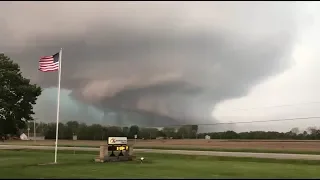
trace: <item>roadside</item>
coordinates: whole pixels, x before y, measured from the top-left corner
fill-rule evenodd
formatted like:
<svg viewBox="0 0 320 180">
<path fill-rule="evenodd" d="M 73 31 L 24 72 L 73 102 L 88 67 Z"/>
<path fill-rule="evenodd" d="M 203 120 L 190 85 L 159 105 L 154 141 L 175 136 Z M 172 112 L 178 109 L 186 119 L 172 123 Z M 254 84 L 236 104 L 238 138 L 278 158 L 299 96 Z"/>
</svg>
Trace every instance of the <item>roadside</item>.
<svg viewBox="0 0 320 180">
<path fill-rule="evenodd" d="M 134 149 L 134 152 L 141 153 L 149 153 L 170 154 L 191 155 L 198 156 L 196 155 L 203 156 L 209 156 L 238 157 L 259 158 L 282 159 L 308 160 L 320 160 L 320 155 L 302 154 L 268 153 L 263 153 L 241 152 L 232 152 L 210 151 L 206 151 L 184 150 L 178 150 L 144 149 Z M 55 146 L 31 146 L 11 145 L 0 145 L 0 149 L 8 149 L 6 150 L 14 149 L 18 149 L 25 150 L 23 149 L 45 150 L 53 150 Z M 99 147 L 61 147 L 61 146 L 57 149 L 62 150 L 87 151 L 99 151 Z"/>
<path fill-rule="evenodd" d="M 271 153 L 292 154 L 305 154 L 316 155 L 320 155 L 320 151 L 297 150 L 285 149 L 264 149 L 244 148 L 231 148 L 233 149 L 225 148 L 216 148 L 196 147 L 173 147 L 163 146 L 165 147 L 157 146 L 142 146 L 138 145 L 140 146 L 134 146 L 135 149 L 144 149 L 165 150 L 174 150 L 195 151 L 205 151 L 226 152 L 238 152 L 259 153 Z M 97 148 L 100 146 L 94 145 L 77 145 L 63 144 L 63 143 L 60 145 L 58 144 L 59 147 L 84 147 L 93 148 Z M 31 143 L 22 144 L 20 145 L 27 146 L 51 146 L 47 144 L 37 144 L 30 142 Z M 18 144 L 6 143 L 1 143 L 1 145 L 12 145 L 14 146 Z M 54 144 L 50 145 L 54 147 Z"/>
</svg>

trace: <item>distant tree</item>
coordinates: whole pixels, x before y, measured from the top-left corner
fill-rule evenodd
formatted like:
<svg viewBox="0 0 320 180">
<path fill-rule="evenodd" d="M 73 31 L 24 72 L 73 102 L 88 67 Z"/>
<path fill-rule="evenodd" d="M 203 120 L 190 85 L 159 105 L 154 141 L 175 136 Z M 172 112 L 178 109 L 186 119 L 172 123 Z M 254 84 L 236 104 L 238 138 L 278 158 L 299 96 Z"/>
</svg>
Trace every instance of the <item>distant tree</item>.
<svg viewBox="0 0 320 180">
<path fill-rule="evenodd" d="M 113 126 L 106 128 L 108 129 L 107 132 L 108 137 L 111 137 L 109 136 L 113 137 L 122 136 L 123 132 L 121 127 Z"/>
<path fill-rule="evenodd" d="M 296 135 L 300 134 L 299 133 L 299 128 L 295 127 L 296 128 L 292 128 L 290 132 Z"/>
<path fill-rule="evenodd" d="M 156 137 L 165 137 L 165 133 L 164 135 L 163 130 L 158 130 L 157 133 Z"/>
<path fill-rule="evenodd" d="M 139 137 L 146 139 L 155 139 L 157 137 L 158 133 L 158 129 L 156 128 L 141 128 L 139 132 Z"/>
<path fill-rule="evenodd" d="M 150 137 L 150 133 L 149 128 L 141 128 L 139 131 L 139 136 L 140 138 L 149 139 Z"/>
<path fill-rule="evenodd" d="M 49 125 L 48 123 L 44 134 L 46 139 L 55 139 L 56 129 L 56 123 L 49 123 Z"/>
<path fill-rule="evenodd" d="M 70 139 L 70 136 L 68 136 L 67 131 L 67 125 L 66 125 L 63 123 L 59 123 L 58 128 L 59 132 L 58 133 L 58 138 L 61 139 Z M 56 130 L 56 124 L 54 127 L 54 130 Z"/>
<path fill-rule="evenodd" d="M 72 134 L 78 134 L 79 130 L 79 123 L 76 121 L 68 121 L 66 124 L 69 129 L 71 130 Z"/>
<path fill-rule="evenodd" d="M 130 138 L 134 138 L 134 135 L 138 135 L 139 133 L 139 127 L 135 125 L 130 127 L 128 137 Z"/>
<path fill-rule="evenodd" d="M 18 64 L 14 63 L 10 58 L 6 56 L 2 53 L 0 53 L 0 134 L 17 134 L 19 130 L 25 128 L 26 122 L 33 120 L 32 114 L 34 114 L 33 109 L 33 105 L 36 104 L 37 97 L 41 94 L 42 91 L 40 87 L 34 84 L 30 84 L 30 80 L 23 77 Z"/>
<path fill-rule="evenodd" d="M 236 132 L 232 131 L 226 131 L 225 134 L 224 138 L 227 139 L 237 139 L 238 138 L 238 134 Z"/>
<path fill-rule="evenodd" d="M 311 135 L 316 134 L 317 128 L 318 127 L 308 127 L 307 130 Z"/>
<path fill-rule="evenodd" d="M 199 125 L 191 125 L 192 137 L 193 138 L 197 138 L 198 126 Z"/>
<path fill-rule="evenodd" d="M 155 139 L 156 137 L 179 138 L 194 138 L 190 132 L 195 132 L 193 125 L 187 125 L 180 127 L 177 132 L 176 128 L 169 127 L 165 127 L 160 131 L 156 128 L 139 128 L 138 126 L 124 127 L 123 128 L 115 126 L 107 127 L 102 126 L 98 124 L 93 124 L 89 126 L 84 123 L 79 124 L 79 123 L 70 121 L 65 124 L 59 122 L 59 139 L 70 139 L 70 127 L 76 128 L 71 132 L 78 132 L 78 139 L 85 140 L 105 140 L 111 136 L 126 136 L 127 133 L 129 138 L 133 138 L 136 133 L 139 138 L 151 139 Z M 315 127 L 311 127 L 306 130 L 300 133 L 294 128 L 288 132 L 264 131 L 258 131 L 242 132 L 238 133 L 233 131 L 201 133 L 197 134 L 199 139 L 204 139 L 207 134 L 213 139 L 294 139 L 305 140 L 320 139 L 320 130 Z M 44 133 L 46 139 L 55 139 L 56 123 L 40 123 L 37 128 L 38 132 Z"/>
<path fill-rule="evenodd" d="M 91 137 L 92 135 L 93 139 L 94 140 L 102 140 L 103 136 L 103 127 L 99 124 L 92 124 L 92 125 L 88 127 L 88 129 Z"/>
<path fill-rule="evenodd" d="M 172 137 L 176 138 L 176 129 L 171 127 L 166 127 L 162 129 L 163 135 L 168 138 Z"/>
<path fill-rule="evenodd" d="M 43 134 L 41 135 L 45 135 L 45 131 L 46 132 L 48 128 L 48 124 L 40 122 L 38 126 L 37 124 L 37 129 L 36 127 L 37 132 Z"/>
<path fill-rule="evenodd" d="M 177 134 L 178 138 L 183 138 L 181 139 L 187 138 L 191 138 L 192 136 L 192 126 L 190 125 L 183 125 L 185 126 L 181 126 L 178 130 Z"/>
<path fill-rule="evenodd" d="M 79 130 L 78 137 L 79 141 L 80 139 L 83 140 L 92 140 L 92 137 L 90 137 L 90 134 L 88 130 L 88 126 L 84 123 L 80 123 L 79 125 L 79 129 L 78 132 Z"/>
<path fill-rule="evenodd" d="M 122 130 L 123 136 L 128 137 L 129 133 L 129 127 L 123 127 Z"/>
<path fill-rule="evenodd" d="M 69 121 L 66 123 L 66 127 L 65 131 L 66 130 L 65 134 L 68 139 L 72 139 L 73 135 L 78 135 L 79 131 L 79 123 L 76 121 Z"/>
<path fill-rule="evenodd" d="M 106 140 L 107 138 L 107 134 L 108 130 L 107 127 L 102 127 L 102 140 Z"/>
</svg>

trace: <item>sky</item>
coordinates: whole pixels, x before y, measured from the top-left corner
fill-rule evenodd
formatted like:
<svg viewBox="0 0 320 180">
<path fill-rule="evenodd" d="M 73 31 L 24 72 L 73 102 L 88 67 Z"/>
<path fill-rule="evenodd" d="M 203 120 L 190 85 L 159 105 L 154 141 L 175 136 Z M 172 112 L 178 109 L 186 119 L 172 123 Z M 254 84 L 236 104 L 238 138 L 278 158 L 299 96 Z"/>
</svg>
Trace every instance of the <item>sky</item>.
<svg viewBox="0 0 320 180">
<path fill-rule="evenodd" d="M 40 121 L 53 122 L 56 117 L 57 73 L 42 73 L 37 71 L 39 56 L 55 54 L 62 47 L 61 121 L 74 120 L 90 123 L 98 123 L 110 125 L 121 125 L 170 126 L 180 124 L 200 124 L 265 120 L 283 118 L 317 116 L 317 104 L 301 104 L 307 102 L 320 101 L 318 93 L 317 72 L 319 65 L 317 51 L 319 39 L 318 31 L 320 26 L 320 5 L 316 2 L 134 2 L 4 2 L 0 3 L 0 22 L 2 26 L 0 33 L 0 49 L 20 65 L 24 75 L 43 87 L 44 91 L 39 99 L 35 108 L 36 116 Z M 294 127 L 305 128 L 309 126 L 317 126 L 318 119 L 281 122 L 211 126 L 199 126 L 202 131 L 209 131 L 233 130 L 237 131 L 258 130 L 270 130 L 287 131 Z M 286 104 L 300 104 L 295 106 L 263 108 L 267 106 L 277 106 Z M 56 13 L 45 13 L 54 9 Z"/>
<path fill-rule="evenodd" d="M 306 16 L 307 20 L 305 26 L 301 31 L 300 39 L 296 42 L 292 55 L 292 66 L 284 72 L 270 78 L 252 87 L 247 95 L 239 98 L 227 100 L 218 104 L 214 109 L 212 115 L 218 119 L 222 119 L 226 122 L 257 121 L 297 118 L 304 117 L 320 117 L 320 88 L 319 75 L 320 65 L 318 49 L 320 42 L 319 29 L 320 31 L 320 22 L 319 3 L 309 3 L 306 8 Z M 303 119 L 294 121 L 272 122 L 259 123 L 249 126 L 246 124 L 238 124 L 240 131 L 246 131 L 254 129 L 259 130 L 266 130 L 287 131 L 294 127 L 299 127 L 301 131 L 309 127 L 320 127 L 320 119 L 315 118 L 313 119 Z"/>
</svg>

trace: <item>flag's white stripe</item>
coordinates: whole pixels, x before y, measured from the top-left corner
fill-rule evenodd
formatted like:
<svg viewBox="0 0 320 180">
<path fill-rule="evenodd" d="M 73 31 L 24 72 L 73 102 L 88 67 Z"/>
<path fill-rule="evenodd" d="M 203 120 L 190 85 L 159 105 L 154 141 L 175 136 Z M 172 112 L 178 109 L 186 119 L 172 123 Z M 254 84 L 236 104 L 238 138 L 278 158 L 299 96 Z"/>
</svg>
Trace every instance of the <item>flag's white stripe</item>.
<svg viewBox="0 0 320 180">
<path fill-rule="evenodd" d="M 39 67 L 48 67 L 55 66 L 59 66 L 59 63 L 52 63 L 50 64 L 40 64 Z"/>
<path fill-rule="evenodd" d="M 39 63 L 39 65 L 43 65 L 54 64 L 59 64 L 59 62 L 51 62 L 49 63 Z"/>
<path fill-rule="evenodd" d="M 41 58 L 40 61 L 46 61 L 53 60 L 55 58 Z"/>
<path fill-rule="evenodd" d="M 52 60 L 48 61 L 39 61 L 39 63 L 54 63 L 54 61 Z"/>
<path fill-rule="evenodd" d="M 53 70 L 57 70 L 59 68 L 47 68 L 45 69 L 39 69 L 41 70 L 46 71 L 49 70 L 47 71 Z"/>
<path fill-rule="evenodd" d="M 39 60 L 39 62 L 53 62 L 55 60 L 53 58 L 51 59 Z"/>
<path fill-rule="evenodd" d="M 39 64 L 44 64 L 42 65 L 50 64 L 59 63 L 57 62 L 50 61 L 46 62 L 39 62 Z"/>
</svg>

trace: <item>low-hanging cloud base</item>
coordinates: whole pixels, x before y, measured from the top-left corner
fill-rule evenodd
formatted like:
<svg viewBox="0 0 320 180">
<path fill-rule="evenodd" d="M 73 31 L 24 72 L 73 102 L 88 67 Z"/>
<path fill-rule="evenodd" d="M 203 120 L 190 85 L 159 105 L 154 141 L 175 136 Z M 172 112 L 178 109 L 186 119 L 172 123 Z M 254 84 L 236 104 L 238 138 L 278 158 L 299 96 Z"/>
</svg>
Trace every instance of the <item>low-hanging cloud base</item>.
<svg viewBox="0 0 320 180">
<path fill-rule="evenodd" d="M 23 73 L 44 88 L 57 87 L 57 73 L 37 73 L 37 61 L 40 56 L 53 54 L 63 47 L 62 64 L 62 88 L 71 92 L 69 96 L 77 102 L 91 106 L 103 113 L 102 119 L 110 119 L 109 113 L 114 112 L 118 118 L 117 123 L 121 125 L 125 119 L 149 126 L 164 126 L 178 124 L 196 124 L 217 121 L 211 117 L 213 106 L 224 100 L 244 96 L 251 87 L 269 77 L 282 72 L 289 68 L 292 48 L 296 39 L 295 3 L 266 2 L 103 2 L 0 2 L 0 13 L 3 26 L 1 30 L 0 47 L 21 65 Z M 46 113 L 53 110 L 47 103 L 41 103 L 36 113 Z M 51 9 L 55 9 L 55 13 L 41 13 Z"/>
</svg>

